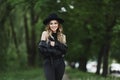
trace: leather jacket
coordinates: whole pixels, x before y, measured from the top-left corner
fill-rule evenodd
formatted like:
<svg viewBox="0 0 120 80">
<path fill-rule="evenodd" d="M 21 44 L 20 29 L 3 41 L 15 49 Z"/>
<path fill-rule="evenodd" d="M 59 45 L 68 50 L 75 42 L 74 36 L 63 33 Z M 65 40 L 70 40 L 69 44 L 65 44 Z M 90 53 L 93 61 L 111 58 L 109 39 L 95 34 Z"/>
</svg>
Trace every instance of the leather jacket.
<svg viewBox="0 0 120 80">
<path fill-rule="evenodd" d="M 42 40 L 42 41 L 39 42 L 38 48 L 40 53 L 45 57 L 50 57 L 48 56 L 53 57 L 62 56 L 66 54 L 67 50 L 67 46 L 62 43 L 58 41 L 55 41 L 55 46 L 54 47 L 50 45 L 50 42 L 47 42 Z"/>
</svg>

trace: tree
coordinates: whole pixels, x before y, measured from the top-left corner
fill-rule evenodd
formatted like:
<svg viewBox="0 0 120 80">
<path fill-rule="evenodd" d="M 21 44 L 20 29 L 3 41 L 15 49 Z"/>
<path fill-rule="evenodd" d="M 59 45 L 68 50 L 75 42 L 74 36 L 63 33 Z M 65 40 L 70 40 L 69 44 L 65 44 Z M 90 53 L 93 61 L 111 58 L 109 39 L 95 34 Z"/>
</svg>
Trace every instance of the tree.
<svg viewBox="0 0 120 80">
<path fill-rule="evenodd" d="M 0 48 L 0 61 L 1 67 L 0 65 L 0 70 L 6 70 L 7 66 L 7 50 L 9 46 L 9 42 L 8 29 L 6 25 L 5 24 L 7 20 L 7 16 L 9 16 L 11 10 L 9 6 L 10 4 L 4 0 L 1 0 L 0 5 L 0 12 L 3 12 L 1 13 L 0 14 L 0 39 L 1 37 L 0 41 L 0 45 L 1 43 Z"/>
<path fill-rule="evenodd" d="M 99 74 L 100 66 L 102 58 L 103 56 L 103 73 L 102 74 L 105 78 L 107 76 L 108 72 L 108 63 L 110 50 L 112 42 L 111 42 L 113 35 L 112 37 L 113 32 L 113 28 L 114 28 L 117 22 L 117 17 L 120 16 L 115 13 L 118 13 L 114 11 L 116 11 L 116 8 L 113 6 L 117 5 L 118 6 L 117 4 L 120 2 L 116 2 L 109 1 L 107 2 L 106 3 L 104 2 L 106 5 L 102 7 L 105 7 L 103 9 L 106 11 L 104 12 L 105 14 L 104 13 L 105 19 L 104 24 L 105 28 L 103 36 L 103 40 L 104 40 L 101 47 L 101 50 L 98 57 L 98 61 L 97 72 L 95 73 Z"/>
</svg>

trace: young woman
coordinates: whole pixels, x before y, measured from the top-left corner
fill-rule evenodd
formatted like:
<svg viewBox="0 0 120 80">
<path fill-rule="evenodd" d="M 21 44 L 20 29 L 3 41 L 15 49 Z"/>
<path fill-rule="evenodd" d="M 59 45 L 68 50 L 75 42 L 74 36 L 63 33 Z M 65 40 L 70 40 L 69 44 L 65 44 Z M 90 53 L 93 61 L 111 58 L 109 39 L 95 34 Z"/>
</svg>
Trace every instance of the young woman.
<svg viewBox="0 0 120 80">
<path fill-rule="evenodd" d="M 39 49 L 41 54 L 43 55 L 44 59 L 44 68 L 46 80 L 62 80 L 62 78 L 64 74 L 65 69 L 64 56 L 66 53 L 67 49 L 66 40 L 66 36 L 62 33 L 63 29 L 61 24 L 65 21 L 64 20 L 60 18 L 54 13 L 50 14 L 43 22 L 44 25 L 46 25 L 45 31 L 42 32 L 41 40 L 39 44 Z"/>
</svg>

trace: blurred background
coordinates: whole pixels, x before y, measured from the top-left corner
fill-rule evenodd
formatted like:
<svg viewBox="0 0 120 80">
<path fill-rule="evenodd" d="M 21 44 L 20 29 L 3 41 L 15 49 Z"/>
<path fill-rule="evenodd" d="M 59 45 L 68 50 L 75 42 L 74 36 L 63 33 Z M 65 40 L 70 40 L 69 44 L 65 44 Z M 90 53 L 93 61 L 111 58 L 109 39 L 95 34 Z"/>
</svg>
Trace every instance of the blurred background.
<svg viewBox="0 0 120 80">
<path fill-rule="evenodd" d="M 90 72 L 94 73 L 103 77 L 107 77 L 109 75 L 114 73 L 119 75 L 120 73 L 120 39 L 119 34 L 120 36 L 120 0 L 0 0 L 0 72 L 4 73 L 8 71 L 10 72 L 11 71 L 27 69 L 35 69 L 36 67 L 41 68 L 42 66 L 42 57 L 38 51 L 38 44 L 40 40 L 42 31 L 43 31 L 45 27 L 42 22 L 48 15 L 49 14 L 53 12 L 57 13 L 59 16 L 65 20 L 65 23 L 62 25 L 64 30 L 64 34 L 66 34 L 67 40 L 68 49 L 67 53 L 65 57 L 66 63 L 66 65 L 71 67 L 72 68 L 77 68 L 78 71 L 86 72 Z M 9 80 L 6 78 L 4 79 L 0 79 L 3 80 Z M 20 79 L 15 79 L 18 80 Z"/>
</svg>

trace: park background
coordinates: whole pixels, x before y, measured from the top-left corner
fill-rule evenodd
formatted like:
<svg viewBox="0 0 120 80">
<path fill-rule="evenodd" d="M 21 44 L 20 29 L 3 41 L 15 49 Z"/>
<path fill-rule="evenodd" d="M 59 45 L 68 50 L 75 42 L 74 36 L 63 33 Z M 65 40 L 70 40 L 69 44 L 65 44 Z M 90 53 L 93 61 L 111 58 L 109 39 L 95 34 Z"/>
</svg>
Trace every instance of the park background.
<svg viewBox="0 0 120 80">
<path fill-rule="evenodd" d="M 38 49 L 38 44 L 40 40 L 42 31 L 43 31 L 45 27 L 42 22 L 48 15 L 49 14 L 54 12 L 64 19 L 64 24 L 62 25 L 67 38 L 67 40 L 68 50 L 64 60 L 68 61 L 69 65 L 73 62 L 79 62 L 80 66 L 78 67 L 77 71 L 82 72 L 86 72 L 87 74 L 87 70 L 86 65 L 89 60 L 93 61 L 97 61 L 96 72 L 95 71 L 96 76 L 99 75 L 102 77 L 108 77 L 109 75 L 109 69 L 110 65 L 113 61 L 119 63 L 120 61 L 120 36 L 119 38 L 120 32 L 120 0 L 0 0 L 0 69 L 1 75 L 6 79 L 0 79 L 3 80 L 14 80 L 6 78 L 6 76 L 13 73 L 14 72 L 22 72 L 19 74 L 26 74 L 31 73 L 31 75 L 35 75 L 36 74 L 34 72 L 39 71 L 39 68 L 42 68 L 42 57 L 39 52 Z M 28 70 L 28 73 L 22 73 L 26 70 Z M 99 72 L 102 67 L 102 73 Z M 31 80 L 29 79 L 23 79 L 26 80 Z M 82 75 L 78 74 L 76 74 L 80 76 Z M 30 69 L 32 72 L 29 72 Z M 39 75 L 43 75 L 44 74 L 39 74 Z M 70 72 L 69 69 L 68 72 Z M 20 79 L 15 79 L 18 80 Z"/>
</svg>

